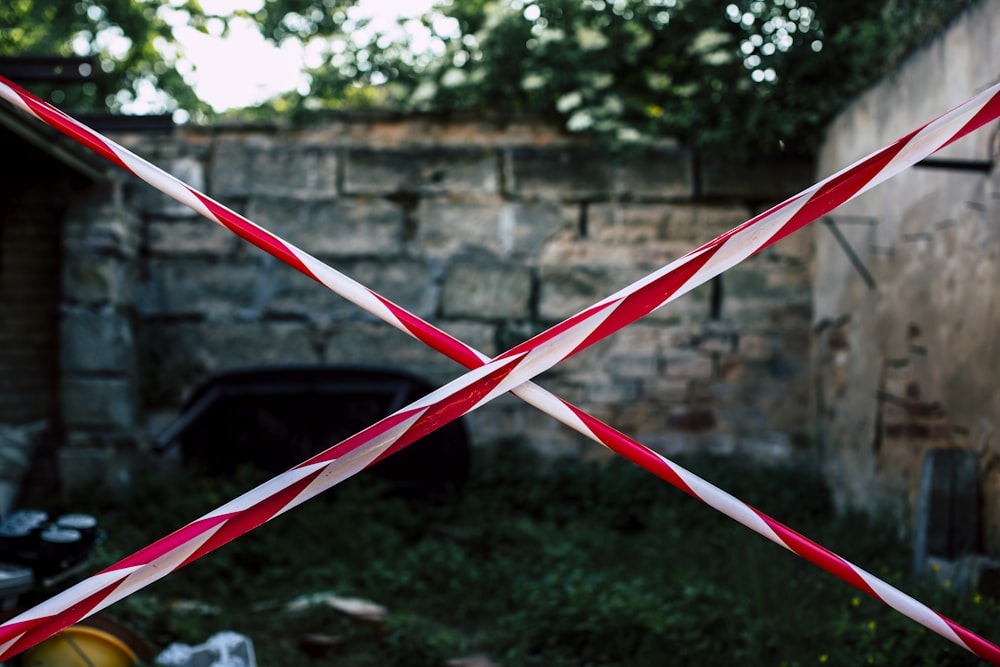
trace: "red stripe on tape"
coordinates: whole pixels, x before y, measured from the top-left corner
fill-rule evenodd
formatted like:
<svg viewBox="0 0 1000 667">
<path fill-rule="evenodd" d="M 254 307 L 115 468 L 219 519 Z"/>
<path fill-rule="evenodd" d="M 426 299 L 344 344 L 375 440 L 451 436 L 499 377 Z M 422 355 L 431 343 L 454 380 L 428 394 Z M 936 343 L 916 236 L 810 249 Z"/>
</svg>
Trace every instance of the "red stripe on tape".
<svg viewBox="0 0 1000 667">
<path fill-rule="evenodd" d="M 718 250 L 723 244 L 719 244 L 646 285 L 622 299 L 612 313 L 599 324 L 591 334 L 564 358 L 571 356 L 608 336 L 654 310 L 682 287 Z"/>
<path fill-rule="evenodd" d="M 199 199 L 227 229 L 307 276 L 319 282 L 318 279 L 289 247 L 275 237 L 244 218 L 227 209 L 201 193 L 189 188 L 189 191 Z"/>
</svg>

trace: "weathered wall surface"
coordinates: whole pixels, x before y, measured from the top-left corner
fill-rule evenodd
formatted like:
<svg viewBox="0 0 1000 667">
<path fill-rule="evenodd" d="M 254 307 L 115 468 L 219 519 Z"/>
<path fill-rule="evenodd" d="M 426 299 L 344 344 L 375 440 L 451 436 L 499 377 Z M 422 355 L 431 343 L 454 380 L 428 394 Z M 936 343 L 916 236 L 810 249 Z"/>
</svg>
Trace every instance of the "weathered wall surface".
<svg viewBox="0 0 1000 667">
<path fill-rule="evenodd" d="M 0 195 L 7 204 L 0 214 L 0 424 L 21 424 L 29 422 L 43 422 L 52 427 L 58 420 L 58 358 L 53 352 L 58 346 L 58 316 L 60 301 L 61 221 L 69 202 L 81 187 L 81 182 L 65 167 L 32 151 L 31 145 L 17 137 L 7 135 L 0 137 L 0 149 L 19 156 L 18 161 L 0 166 Z"/>
<path fill-rule="evenodd" d="M 817 430 L 824 451 L 826 470 L 842 506 L 863 507 L 895 518 L 904 532 L 912 528 L 924 452 L 933 447 L 971 448 L 980 457 L 986 549 L 1000 555 L 1000 442 L 993 430 L 1000 424 L 1000 359 L 997 286 L 1000 275 L 1000 177 L 995 165 L 982 171 L 913 168 L 836 211 L 832 218 L 874 278 L 875 288 L 869 288 L 825 227 L 815 229 L 817 253 L 814 285 Z M 900 137 L 1000 79 L 1000 4 L 986 0 L 972 7 L 943 34 L 849 107 L 830 127 L 818 169 L 825 175 Z M 941 152 L 938 156 L 969 160 L 997 160 L 998 125 L 991 124 Z"/>
<path fill-rule="evenodd" d="M 275 233 L 492 356 L 572 314 L 810 184 L 813 168 L 800 162 L 739 165 L 696 157 L 673 145 L 619 162 L 537 125 L 393 118 L 343 118 L 303 130 L 250 127 L 187 129 L 170 138 L 121 137 L 134 150 Z M 544 375 L 539 383 L 652 446 L 665 451 L 696 448 L 778 459 L 803 452 L 807 439 L 811 237 L 799 234 Z M 396 365 L 441 384 L 463 372 L 459 367 L 146 186 L 133 183 L 125 202 L 139 217 L 133 311 L 137 393 L 152 434 L 174 415 L 187 391 L 214 373 L 243 366 L 319 362 Z M 518 437 L 551 454 L 592 454 L 577 435 L 509 396 L 469 416 L 475 444 Z"/>
<path fill-rule="evenodd" d="M 52 354 L 56 341 L 59 298 L 59 211 L 53 210 L 48 188 L 27 186 L 24 181 L 11 179 L 2 191 L 11 208 L 0 226 L 0 317 L 0 400 L 0 423 L 15 424 L 38 420 L 55 421 L 57 364 Z"/>
</svg>

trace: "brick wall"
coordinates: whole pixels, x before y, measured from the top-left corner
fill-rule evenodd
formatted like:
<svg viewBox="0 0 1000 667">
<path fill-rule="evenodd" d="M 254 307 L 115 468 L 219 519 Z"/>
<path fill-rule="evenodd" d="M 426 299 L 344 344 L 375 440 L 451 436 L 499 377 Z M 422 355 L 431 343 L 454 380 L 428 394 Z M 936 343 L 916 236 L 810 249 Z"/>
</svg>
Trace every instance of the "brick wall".
<svg viewBox="0 0 1000 667">
<path fill-rule="evenodd" d="M 63 225 L 62 241 L 64 254 L 60 330 L 60 376 L 64 438 L 70 449 L 93 448 L 98 450 L 108 447 L 129 452 L 141 438 L 138 413 L 137 380 L 134 349 L 134 307 L 139 229 L 139 217 L 122 203 L 115 184 L 104 195 L 79 200 L 67 210 Z"/>
<path fill-rule="evenodd" d="M 186 128 L 175 139 L 121 137 L 137 152 L 287 240 L 492 356 L 561 320 L 810 184 L 812 167 L 798 163 L 737 164 L 697 157 L 674 145 L 618 160 L 539 125 L 421 118 L 341 117 L 298 131 L 265 126 Z M 652 446 L 669 452 L 695 448 L 781 459 L 802 452 L 807 442 L 807 377 L 811 246 L 808 236 L 793 237 L 542 376 L 540 383 Z M 173 416 L 187 391 L 214 373 L 242 366 L 293 363 L 372 363 L 399 366 L 441 384 L 458 375 L 462 369 L 146 186 L 133 183 L 127 200 L 142 220 L 137 252 L 136 327 L 140 403 L 154 432 Z M 508 396 L 468 417 L 476 444 L 516 437 L 552 454 L 592 454 L 576 434 Z"/>
</svg>

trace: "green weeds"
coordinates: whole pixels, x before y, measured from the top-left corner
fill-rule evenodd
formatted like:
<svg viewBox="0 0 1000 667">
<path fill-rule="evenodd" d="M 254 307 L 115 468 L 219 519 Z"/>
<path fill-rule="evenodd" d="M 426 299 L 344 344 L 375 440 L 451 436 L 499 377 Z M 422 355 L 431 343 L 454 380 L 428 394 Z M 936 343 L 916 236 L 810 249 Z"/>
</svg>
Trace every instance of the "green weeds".
<svg viewBox="0 0 1000 667">
<path fill-rule="evenodd" d="M 115 605 L 109 611 L 130 625 L 157 650 L 174 640 L 196 645 L 222 629 L 250 635 L 262 666 L 333 664 L 351 667 L 443 665 L 448 659 L 478 653 L 506 666 L 781 665 L 976 665 L 977 658 L 630 464 L 619 460 L 606 465 L 560 461 L 545 464 L 513 447 L 478 456 L 469 486 L 460 497 L 417 501 L 398 497 L 362 474 Z M 720 459 L 684 460 L 685 466 L 989 638 L 1000 639 L 1000 615 L 996 603 L 978 596 L 958 596 L 904 577 L 910 552 L 888 529 L 860 516 L 834 516 L 825 486 L 815 475 L 799 470 L 746 468 Z M 263 478 L 250 470 L 227 480 L 154 476 L 141 480 L 129 502 L 103 503 L 94 498 L 73 500 L 90 503 L 109 536 L 99 549 L 97 565 L 109 564 L 242 492 Z M 322 604 L 290 612 L 284 606 L 296 597 L 317 592 L 364 598 L 385 606 L 389 613 L 381 623 L 361 622 Z M 325 641 L 321 651 L 306 640 L 317 635 Z"/>
</svg>

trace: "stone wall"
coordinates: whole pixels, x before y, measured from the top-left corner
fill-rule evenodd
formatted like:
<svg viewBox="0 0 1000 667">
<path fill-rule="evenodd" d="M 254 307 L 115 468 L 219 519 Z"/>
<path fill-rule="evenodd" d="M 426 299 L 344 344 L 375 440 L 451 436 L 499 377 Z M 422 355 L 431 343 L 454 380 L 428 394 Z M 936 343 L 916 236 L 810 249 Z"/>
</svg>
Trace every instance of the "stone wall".
<svg viewBox="0 0 1000 667">
<path fill-rule="evenodd" d="M 537 124 L 451 119 L 345 116 L 299 130 L 269 126 L 184 128 L 171 138 L 120 136 L 133 150 L 292 243 L 492 356 L 622 287 L 811 183 L 812 167 L 796 161 L 739 164 L 697 156 L 672 144 L 618 161 Z M 781 460 L 802 453 L 807 445 L 811 237 L 798 234 L 542 376 L 539 383 L 650 445 L 667 452 L 696 448 Z M 397 366 L 440 384 L 460 374 L 462 369 L 145 185 L 131 183 L 125 202 L 139 216 L 134 299 L 137 394 L 152 436 L 174 417 L 186 393 L 215 372 L 246 366 L 322 362 Z M 468 417 L 475 445 L 515 437 L 551 454 L 589 455 L 596 452 L 574 433 L 511 397 L 503 397 Z M 109 343 L 119 331 L 113 317 L 93 337 Z"/>
<path fill-rule="evenodd" d="M 1000 445 L 993 431 L 1000 422 L 997 282 L 1000 278 L 1000 175 L 995 166 L 998 149 L 998 127 L 995 122 L 940 152 L 939 157 L 954 158 L 980 170 L 913 168 L 837 210 L 831 218 L 874 280 L 870 288 L 826 227 L 815 229 L 817 253 L 814 291 L 817 431 L 823 446 L 826 469 L 841 506 L 864 508 L 894 519 L 903 534 L 913 529 L 922 461 L 929 448 L 952 447 L 973 450 L 980 459 L 985 549 L 1000 555 Z M 1000 79 L 1000 4 L 986 1 L 974 5 L 945 32 L 849 107 L 830 127 L 819 163 L 820 174 L 831 173 L 934 118 Z"/>
</svg>

